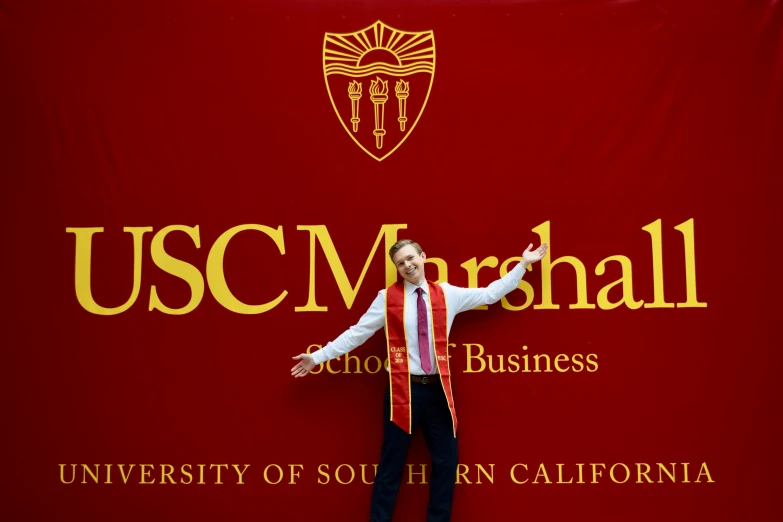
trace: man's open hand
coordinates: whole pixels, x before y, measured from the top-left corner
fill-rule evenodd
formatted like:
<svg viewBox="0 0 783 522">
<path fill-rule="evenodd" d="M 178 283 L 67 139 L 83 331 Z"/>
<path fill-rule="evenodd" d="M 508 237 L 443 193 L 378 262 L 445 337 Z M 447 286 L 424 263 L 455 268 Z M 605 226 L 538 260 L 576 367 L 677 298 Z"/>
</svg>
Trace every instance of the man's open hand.
<svg viewBox="0 0 783 522">
<path fill-rule="evenodd" d="M 524 252 L 522 256 L 522 263 L 525 268 L 529 265 L 536 262 L 540 261 L 546 254 L 547 250 L 547 243 L 543 243 L 536 249 L 532 251 L 533 244 L 531 243 Z"/>
<path fill-rule="evenodd" d="M 316 366 L 311 355 L 304 353 L 300 354 L 300 355 L 292 357 L 292 359 L 300 361 L 291 369 L 291 373 L 293 377 L 297 378 L 306 376 Z"/>
</svg>

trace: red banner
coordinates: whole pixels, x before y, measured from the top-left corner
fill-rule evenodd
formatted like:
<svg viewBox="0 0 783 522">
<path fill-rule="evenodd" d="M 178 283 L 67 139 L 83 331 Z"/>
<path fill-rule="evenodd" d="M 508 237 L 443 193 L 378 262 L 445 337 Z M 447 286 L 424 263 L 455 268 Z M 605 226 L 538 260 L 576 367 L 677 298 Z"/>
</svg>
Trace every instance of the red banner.
<svg viewBox="0 0 783 522">
<path fill-rule="evenodd" d="M 382 438 L 384 392 L 389 388 L 384 332 L 299 380 L 290 378 L 291 356 L 319 349 L 358 321 L 378 294 L 399 277 L 386 254 L 394 241 L 411 237 L 425 249 L 427 279 L 464 287 L 484 287 L 512 269 L 529 243 L 549 243 L 549 252 L 500 303 L 458 314 L 449 337 L 452 387 L 459 414 L 459 463 L 452 520 L 768 520 L 774 518 L 775 474 L 779 463 L 780 353 L 776 340 L 780 175 L 783 170 L 783 13 L 779 2 L 726 1 L 354 2 L 106 2 L 6 1 L 0 10 L 0 103 L 6 230 L 3 346 L 11 453 L 4 520 L 366 520 Z M 425 519 L 431 459 L 420 433 L 412 441 L 394 520 Z"/>
</svg>

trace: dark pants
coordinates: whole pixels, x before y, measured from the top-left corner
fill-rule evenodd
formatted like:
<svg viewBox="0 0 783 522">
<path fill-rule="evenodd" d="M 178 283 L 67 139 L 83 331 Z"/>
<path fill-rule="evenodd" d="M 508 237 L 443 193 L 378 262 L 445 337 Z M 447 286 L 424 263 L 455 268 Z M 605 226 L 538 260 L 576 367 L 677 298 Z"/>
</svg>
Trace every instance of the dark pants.
<svg viewBox="0 0 783 522">
<path fill-rule="evenodd" d="M 446 522 L 450 520 L 458 459 L 457 440 L 454 436 L 450 411 L 441 383 L 436 380 L 427 384 L 411 382 L 411 414 L 412 434 L 421 426 L 432 460 L 432 472 L 430 478 L 430 495 L 427 517 L 427 522 Z M 390 421 L 390 398 L 388 389 L 384 398 L 384 438 L 381 451 L 381 457 L 374 482 L 371 506 L 370 522 L 390 522 L 403 473 L 409 446 L 412 436 Z"/>
</svg>

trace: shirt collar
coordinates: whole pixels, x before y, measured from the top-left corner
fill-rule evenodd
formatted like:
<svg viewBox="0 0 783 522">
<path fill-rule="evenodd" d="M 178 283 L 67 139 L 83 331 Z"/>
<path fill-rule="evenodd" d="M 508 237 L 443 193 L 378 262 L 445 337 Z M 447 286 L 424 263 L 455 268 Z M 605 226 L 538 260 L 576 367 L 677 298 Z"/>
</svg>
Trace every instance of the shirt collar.
<svg viewBox="0 0 783 522">
<path fill-rule="evenodd" d="M 405 285 L 406 294 L 411 295 L 415 294 L 416 290 L 419 286 L 413 284 L 406 280 Z M 426 279 L 420 287 L 422 288 L 424 294 L 428 294 L 428 285 Z"/>
</svg>

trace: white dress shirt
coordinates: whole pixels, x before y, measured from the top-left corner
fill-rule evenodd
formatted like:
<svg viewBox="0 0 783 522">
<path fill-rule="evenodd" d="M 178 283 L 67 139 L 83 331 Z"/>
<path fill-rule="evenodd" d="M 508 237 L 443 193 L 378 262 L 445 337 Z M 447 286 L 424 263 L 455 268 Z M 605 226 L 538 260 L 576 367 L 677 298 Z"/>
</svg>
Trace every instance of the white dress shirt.
<svg viewBox="0 0 783 522">
<path fill-rule="evenodd" d="M 447 335 L 450 331 L 456 314 L 478 307 L 495 303 L 518 286 L 525 272 L 521 264 L 517 264 L 506 276 L 493 282 L 486 288 L 466 288 L 453 286 L 445 282 L 439 284 L 444 291 L 447 307 Z M 380 329 L 385 327 L 385 289 L 380 291 L 370 307 L 357 324 L 351 327 L 334 340 L 312 354 L 315 363 L 320 364 L 349 352 L 362 344 Z M 418 336 L 417 286 L 405 280 L 405 296 L 406 302 L 404 319 L 409 360 L 409 372 L 414 375 L 424 375 L 420 360 Z M 427 308 L 427 320 L 429 336 L 430 360 L 432 364 L 431 375 L 438 372 L 435 355 L 430 310 L 430 298 L 428 284 L 426 280 L 422 285 L 424 301 Z"/>
</svg>

